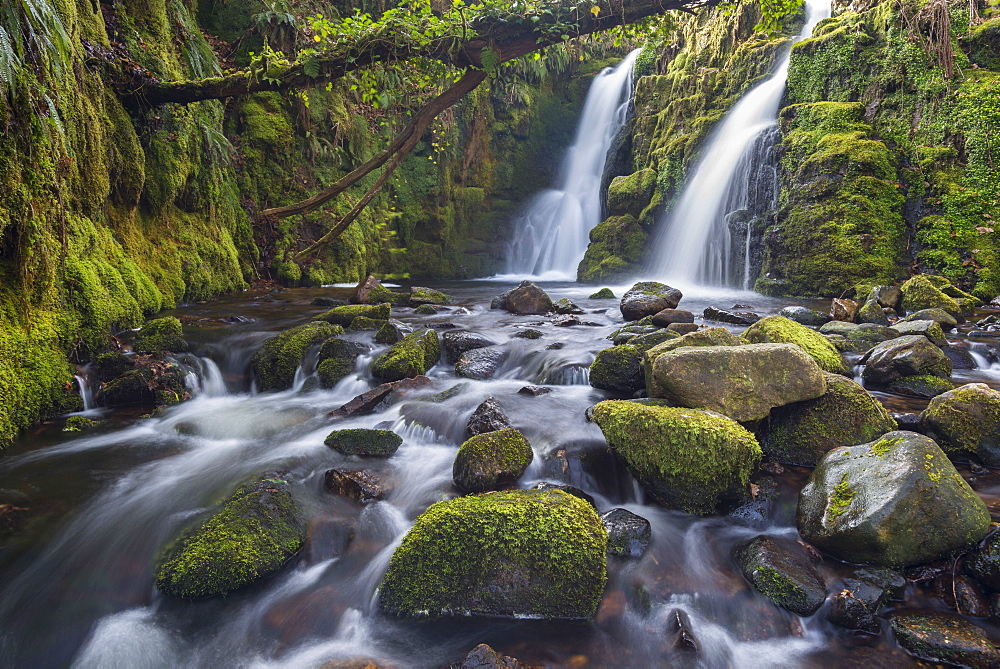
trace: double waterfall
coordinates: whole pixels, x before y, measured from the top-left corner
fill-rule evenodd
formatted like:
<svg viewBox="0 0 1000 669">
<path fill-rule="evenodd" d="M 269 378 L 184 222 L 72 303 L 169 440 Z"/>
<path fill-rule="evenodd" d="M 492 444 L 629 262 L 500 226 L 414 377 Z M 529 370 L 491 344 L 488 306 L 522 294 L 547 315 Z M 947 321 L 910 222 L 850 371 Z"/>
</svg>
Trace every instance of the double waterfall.
<svg viewBox="0 0 1000 669">
<path fill-rule="evenodd" d="M 633 92 L 633 68 L 640 49 L 630 53 L 616 68 L 607 68 L 595 77 L 587 96 L 573 145 L 568 150 L 559 171 L 557 185 L 536 195 L 516 221 L 514 239 L 508 254 L 507 273 L 553 280 L 575 280 L 577 268 L 587 248 L 590 230 L 601 221 L 600 187 L 607 155 L 614 138 L 626 121 Z"/>
</svg>

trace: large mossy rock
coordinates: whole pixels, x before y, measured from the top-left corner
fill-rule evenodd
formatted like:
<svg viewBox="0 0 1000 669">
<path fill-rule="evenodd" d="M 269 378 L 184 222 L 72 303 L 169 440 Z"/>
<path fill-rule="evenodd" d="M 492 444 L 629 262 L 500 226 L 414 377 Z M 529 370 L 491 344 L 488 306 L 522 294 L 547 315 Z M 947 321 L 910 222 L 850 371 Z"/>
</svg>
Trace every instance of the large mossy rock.
<svg viewBox="0 0 1000 669">
<path fill-rule="evenodd" d="M 879 402 L 854 381 L 835 374 L 825 373 L 826 393 L 821 397 L 776 408 L 757 430 L 757 437 L 767 459 L 794 465 L 815 466 L 826 453 L 835 448 L 871 442 L 881 435 L 896 429 L 896 422 Z"/>
<path fill-rule="evenodd" d="M 182 325 L 179 319 L 175 317 L 164 317 L 149 321 L 138 332 L 132 348 L 135 353 L 173 352 L 178 353 L 189 351 L 189 343 L 183 338 Z"/>
<path fill-rule="evenodd" d="M 590 367 L 589 381 L 593 387 L 617 393 L 630 395 L 645 387 L 645 383 L 641 363 L 643 352 L 631 345 L 621 345 L 599 351 Z"/>
<path fill-rule="evenodd" d="M 993 669 L 1000 666 L 1000 651 L 984 630 L 959 616 L 949 613 L 922 611 L 902 611 L 891 615 L 890 625 L 896 639 L 907 652 L 916 657 L 936 664 L 983 669 Z"/>
<path fill-rule="evenodd" d="M 430 305 L 443 305 L 450 304 L 452 300 L 451 297 L 441 291 L 432 288 L 415 286 L 411 288 L 409 296 L 409 305 L 414 306 L 427 304 Z"/>
<path fill-rule="evenodd" d="M 658 395 L 682 406 L 716 411 L 741 422 L 761 420 L 774 408 L 822 396 L 827 388 L 823 373 L 813 358 L 795 344 L 751 344 L 742 346 L 726 346 L 681 348 L 655 359 L 652 370 Z"/>
<path fill-rule="evenodd" d="M 388 613 L 405 616 L 478 615 L 494 617 L 525 617 L 551 619 L 591 619 L 596 613 L 607 577 L 606 562 L 607 535 L 592 504 L 560 490 L 515 490 L 482 495 L 468 496 L 434 504 L 418 518 L 390 559 L 389 567 L 379 589 L 379 606 Z"/>
<path fill-rule="evenodd" d="M 508 428 L 478 434 L 465 441 L 460 447 L 453 464 L 453 481 L 458 488 L 466 492 L 482 492 L 501 489 L 515 482 L 524 472 L 533 459 L 533 452 L 528 441 L 521 432 L 513 428 Z"/>
<path fill-rule="evenodd" d="M 642 358 L 642 369 L 648 395 L 652 397 L 662 396 L 662 391 L 655 385 L 655 378 L 652 372 L 653 364 L 658 357 L 684 347 L 701 346 L 737 346 L 741 343 L 738 337 L 725 328 L 721 327 L 714 327 L 688 333 L 679 337 L 675 337 L 654 346 L 646 350 Z"/>
<path fill-rule="evenodd" d="M 870 443 L 832 450 L 819 462 L 799 496 L 797 526 L 803 538 L 834 557 L 848 562 L 873 564 L 881 566 L 908 566 L 932 561 L 975 544 L 985 536 L 990 526 L 990 515 L 984 503 L 962 478 L 937 444 L 928 437 L 913 432 L 898 431 L 888 433 Z"/>
<path fill-rule="evenodd" d="M 903 377 L 930 375 L 945 379 L 951 377 L 952 363 L 940 348 L 921 335 L 909 335 L 882 342 L 871 349 L 861 360 L 865 365 L 862 375 L 866 383 L 876 386 L 886 386 Z"/>
<path fill-rule="evenodd" d="M 325 445 L 345 455 L 354 455 L 370 457 L 388 457 L 395 453 L 403 442 L 402 438 L 391 430 L 360 428 L 333 430 L 324 440 Z"/>
<path fill-rule="evenodd" d="M 95 400 L 99 405 L 111 407 L 136 406 L 170 406 L 190 397 L 184 382 L 185 372 L 175 363 L 155 359 L 140 362 L 135 368 L 105 383 L 96 396 Z"/>
<path fill-rule="evenodd" d="M 364 304 L 337 306 L 315 317 L 317 320 L 344 327 L 350 326 L 353 320 L 358 317 L 364 317 L 377 320 L 385 321 L 390 318 L 391 306 L 388 302 L 385 303 L 369 305 Z"/>
<path fill-rule="evenodd" d="M 625 321 L 635 321 L 655 314 L 665 309 L 675 309 L 682 297 L 682 292 L 663 283 L 649 281 L 636 283 L 621 297 L 620 308 Z"/>
<path fill-rule="evenodd" d="M 441 348 L 437 333 L 430 329 L 422 329 L 409 334 L 392 346 L 372 363 L 371 372 L 379 380 L 391 382 L 423 375 L 440 360 Z"/>
<path fill-rule="evenodd" d="M 542 315 L 554 310 L 554 304 L 546 292 L 530 281 L 524 280 L 515 288 L 505 292 L 494 298 L 491 304 L 491 309 L 503 309 L 511 313 L 519 315 Z"/>
<path fill-rule="evenodd" d="M 800 545 L 790 540 L 759 536 L 733 550 L 733 556 L 743 575 L 752 586 L 779 606 L 802 616 L 808 616 L 816 612 L 826 600 L 826 586 L 806 552 Z"/>
<path fill-rule="evenodd" d="M 762 319 L 752 325 L 741 335 L 748 343 L 787 343 L 797 345 L 813 358 L 824 371 L 847 376 L 852 376 L 851 369 L 837 350 L 825 337 L 808 327 L 782 316 L 771 316 Z"/>
<path fill-rule="evenodd" d="M 341 380 L 354 372 L 357 358 L 371 349 L 368 345 L 361 343 L 336 337 L 332 337 L 324 342 L 320 349 L 317 360 L 317 374 L 322 388 L 332 388 Z"/>
<path fill-rule="evenodd" d="M 646 168 L 627 176 L 618 176 L 611 180 L 607 193 L 607 202 L 608 210 L 613 214 L 630 214 L 638 219 L 651 200 L 656 183 L 656 170 Z"/>
<path fill-rule="evenodd" d="M 621 456 L 630 472 L 657 501 L 667 507 L 700 514 L 716 513 L 723 504 L 741 501 L 748 495 L 750 477 L 760 462 L 761 450 L 754 436 L 734 420 L 710 411 L 650 405 L 630 401 L 612 400 L 599 403 L 592 408 L 592 420 L 598 424 L 612 449 Z"/>
<path fill-rule="evenodd" d="M 959 387 L 934 397 L 920 417 L 920 429 L 938 443 L 947 454 L 975 455 L 983 464 L 993 467 L 1000 466 L 1000 392 L 983 383 L 971 383 Z"/>
<path fill-rule="evenodd" d="M 926 275 L 916 275 L 908 280 L 901 286 L 902 296 L 901 306 L 906 311 L 913 312 L 925 309 L 941 309 L 957 319 L 962 320 L 962 309 L 955 299 L 949 296 L 942 291 L 931 278 Z"/>
<path fill-rule="evenodd" d="M 292 387 L 296 371 L 311 348 L 342 332 L 344 328 L 320 321 L 313 321 L 283 332 L 265 341 L 251 357 L 251 366 L 258 391 L 277 390 L 284 390 Z"/>
<path fill-rule="evenodd" d="M 306 524 L 286 482 L 276 475 L 270 475 L 240 488 L 223 503 L 222 507 L 201 525 L 185 534 L 166 550 L 156 569 L 155 580 L 157 589 L 165 594 L 186 599 L 196 599 L 226 594 L 275 573 L 299 551 L 304 544 Z"/>
<path fill-rule="evenodd" d="M 610 216 L 590 230 L 589 237 L 590 243 L 577 269 L 578 282 L 587 283 L 596 283 L 602 281 L 623 281 L 634 275 L 635 269 L 645 253 L 649 234 L 631 214 Z"/>
</svg>

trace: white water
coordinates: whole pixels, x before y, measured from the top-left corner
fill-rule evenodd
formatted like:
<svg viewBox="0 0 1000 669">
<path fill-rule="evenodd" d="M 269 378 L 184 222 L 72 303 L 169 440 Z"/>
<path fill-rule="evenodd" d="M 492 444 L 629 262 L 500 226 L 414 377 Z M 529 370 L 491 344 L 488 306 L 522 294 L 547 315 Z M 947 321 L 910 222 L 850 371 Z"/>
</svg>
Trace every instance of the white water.
<svg viewBox="0 0 1000 669">
<path fill-rule="evenodd" d="M 587 248 L 590 230 L 601 221 L 600 187 L 608 151 L 615 136 L 625 122 L 633 91 L 633 68 L 640 49 L 630 53 L 616 68 L 607 68 L 595 77 L 587 96 L 573 145 L 568 149 L 560 170 L 556 186 L 536 195 L 516 222 L 514 239 L 508 252 L 507 273 L 521 277 L 528 275 L 543 280 L 575 280 L 577 267 Z"/>
<path fill-rule="evenodd" d="M 714 131 L 677 204 L 661 222 L 650 268 L 657 278 L 682 287 L 692 285 L 733 285 L 736 279 L 730 271 L 731 246 L 727 216 L 746 207 L 749 199 L 747 184 L 755 169 L 750 154 L 761 152 L 758 140 L 763 134 L 775 127 L 777 114 L 786 85 L 791 49 L 789 45 L 776 66 L 773 75 L 753 88 L 727 113 Z M 806 22 L 792 43 L 808 38 L 819 21 L 830 16 L 831 0 L 806 0 Z M 748 288 L 749 274 L 743 271 L 741 278 L 744 288 Z"/>
<path fill-rule="evenodd" d="M 90 387 L 88 379 L 84 376 L 78 375 L 74 376 L 79 388 L 84 412 L 94 409 L 93 389 Z"/>
</svg>

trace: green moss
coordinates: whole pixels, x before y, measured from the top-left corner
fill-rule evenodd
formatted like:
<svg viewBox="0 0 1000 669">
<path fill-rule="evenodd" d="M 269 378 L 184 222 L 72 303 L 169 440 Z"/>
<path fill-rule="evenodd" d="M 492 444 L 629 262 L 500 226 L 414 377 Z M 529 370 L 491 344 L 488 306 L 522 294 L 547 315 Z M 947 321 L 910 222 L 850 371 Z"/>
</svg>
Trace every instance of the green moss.
<svg viewBox="0 0 1000 669">
<path fill-rule="evenodd" d="M 333 308 L 315 317 L 318 320 L 346 327 L 351 325 L 352 321 L 359 316 L 385 321 L 390 318 L 391 305 L 387 303 L 373 305 L 346 305 Z"/>
<path fill-rule="evenodd" d="M 929 374 L 904 376 L 893 381 L 889 384 L 887 389 L 891 392 L 908 395 L 914 395 L 919 397 L 930 398 L 954 389 L 955 385 L 949 380 L 936 375 Z"/>
<path fill-rule="evenodd" d="M 432 305 L 428 304 L 422 304 L 415 309 L 413 313 L 420 315 L 434 315 L 438 312 Z"/>
<path fill-rule="evenodd" d="M 395 381 L 425 374 L 440 358 L 441 347 L 437 334 L 432 329 L 422 329 L 407 335 L 379 357 L 372 363 L 371 372 L 377 378 L 383 381 Z"/>
<path fill-rule="evenodd" d="M 533 452 L 528 441 L 521 432 L 513 428 L 508 428 L 475 435 L 467 440 L 460 446 L 453 465 L 453 479 L 458 487 L 467 492 L 482 492 L 499 489 L 513 483 L 521 476 L 533 459 Z"/>
<path fill-rule="evenodd" d="M 63 428 L 63 432 L 76 432 L 89 430 L 100 425 L 102 421 L 98 421 L 82 416 L 71 416 L 66 421 Z"/>
<path fill-rule="evenodd" d="M 434 289 L 423 287 L 413 287 L 409 295 L 409 301 L 410 305 L 443 305 L 450 304 L 452 300 L 450 296 L 440 291 Z"/>
<path fill-rule="evenodd" d="M 901 287 L 903 297 L 901 305 L 904 310 L 911 312 L 920 311 L 924 309 L 941 309 L 957 319 L 962 317 L 962 309 L 955 300 L 947 295 L 937 286 L 931 278 L 925 275 L 917 275 L 906 281 Z"/>
<path fill-rule="evenodd" d="M 165 594 L 186 599 L 195 599 L 226 594 L 275 573 L 300 550 L 305 541 L 305 523 L 285 481 L 274 475 L 241 487 L 224 502 L 221 508 L 201 525 L 185 534 L 166 550 L 156 569 L 156 588 Z"/>
<path fill-rule="evenodd" d="M 372 302 L 383 303 L 388 303 L 392 306 L 409 306 L 410 295 L 406 293 L 399 293 L 391 291 L 379 286 L 372 291 L 371 296 Z"/>
<path fill-rule="evenodd" d="M 852 371 L 836 348 L 824 337 L 814 330 L 782 316 L 770 316 L 762 319 L 752 325 L 743 333 L 742 338 L 749 343 L 791 343 L 797 345 L 813 358 L 823 370 L 852 377 Z"/>
<path fill-rule="evenodd" d="M 635 172 L 627 176 L 619 176 L 614 178 L 609 185 L 607 193 L 607 205 L 610 212 L 614 214 L 629 214 L 637 218 L 650 202 L 656 183 L 657 171 L 647 168 Z"/>
<path fill-rule="evenodd" d="M 900 443 L 901 439 L 897 438 L 887 438 L 872 442 L 870 445 L 870 450 L 871 454 L 883 457 L 891 451 L 896 444 Z"/>
<path fill-rule="evenodd" d="M 687 346 L 733 346 L 741 344 L 739 339 L 725 328 L 721 327 L 715 327 L 697 331 L 660 343 L 645 351 L 642 357 L 642 370 L 645 381 L 648 397 L 659 397 L 663 396 L 662 388 L 656 383 L 653 371 L 653 365 L 659 356 Z"/>
<path fill-rule="evenodd" d="M 180 320 L 175 317 L 165 317 L 149 321 L 139 331 L 132 349 L 137 353 L 149 353 L 165 351 L 172 352 L 185 352 L 189 350 L 189 345 L 183 338 L 182 326 Z"/>
<path fill-rule="evenodd" d="M 590 295 L 588 299 L 615 299 L 615 296 L 613 292 L 610 288 L 604 287 L 594 293 Z"/>
<path fill-rule="evenodd" d="M 599 351 L 590 367 L 590 383 L 593 387 L 629 395 L 643 388 L 645 384 L 641 367 L 642 351 L 632 345 L 621 345 Z"/>
<path fill-rule="evenodd" d="M 265 341 L 252 356 L 251 363 L 257 390 L 261 392 L 269 390 L 282 390 L 290 388 L 294 381 L 296 371 L 305 358 L 310 349 L 332 337 L 343 332 L 342 328 L 319 321 L 313 321 L 286 331 Z"/>
<path fill-rule="evenodd" d="M 386 325 L 388 321 L 383 319 L 371 318 L 367 316 L 358 316 L 353 319 L 349 325 L 348 329 L 356 331 L 377 331 Z"/>
<path fill-rule="evenodd" d="M 319 379 L 321 388 L 331 388 L 348 376 L 354 372 L 354 361 L 349 359 L 341 358 L 330 358 L 320 362 L 317 366 L 317 375 Z"/>
<path fill-rule="evenodd" d="M 853 501 L 857 493 L 851 489 L 845 473 L 840 482 L 834 488 L 833 494 L 830 498 L 826 513 L 826 517 L 831 520 L 835 520 L 845 513 Z M 885 453 L 877 453 L 881 458 Z M 888 445 L 891 449 L 892 444 Z"/>
<path fill-rule="evenodd" d="M 360 428 L 333 430 L 326 438 L 324 443 L 331 448 L 347 455 L 375 456 L 386 457 L 394 454 L 402 443 L 402 438 L 390 430 Z"/>
<path fill-rule="evenodd" d="M 560 490 L 519 490 L 460 498 L 435 504 L 420 516 L 393 555 L 379 590 L 379 606 L 388 613 L 407 616 L 474 615 L 585 619 L 595 616 L 606 580 L 606 534 L 592 505 Z"/>
<path fill-rule="evenodd" d="M 630 213 L 620 216 L 612 216 L 593 228 L 590 233 L 591 242 L 578 268 L 578 281 L 591 283 L 606 280 L 623 279 L 634 274 L 633 267 L 644 255 L 648 234 Z"/>
</svg>

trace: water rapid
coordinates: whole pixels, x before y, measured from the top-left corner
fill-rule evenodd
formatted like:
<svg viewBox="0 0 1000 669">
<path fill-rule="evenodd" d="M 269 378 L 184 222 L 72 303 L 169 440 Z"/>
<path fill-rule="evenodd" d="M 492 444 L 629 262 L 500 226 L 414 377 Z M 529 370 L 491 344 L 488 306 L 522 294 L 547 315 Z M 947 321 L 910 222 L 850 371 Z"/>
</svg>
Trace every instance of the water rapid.
<svg viewBox="0 0 1000 669">
<path fill-rule="evenodd" d="M 509 249 L 506 272 L 511 275 L 542 277 L 548 280 L 574 280 L 579 263 L 587 248 L 589 231 L 600 222 L 602 214 L 600 187 L 608 151 L 615 136 L 625 123 L 633 93 L 633 68 L 640 49 L 629 53 L 616 68 L 607 68 L 596 76 L 588 92 L 574 141 L 564 157 L 555 186 L 535 195 L 516 221 L 514 239 Z"/>
<path fill-rule="evenodd" d="M 667 212 L 660 223 L 650 262 L 651 275 L 677 286 L 701 285 L 751 288 L 751 250 L 754 239 L 751 228 L 754 216 L 774 207 L 778 193 L 777 168 L 774 153 L 777 114 L 786 85 L 791 49 L 791 44 L 782 53 L 772 75 L 747 92 L 723 118 L 713 131 L 675 206 Z M 831 0 L 805 0 L 806 21 L 792 44 L 809 37 L 818 22 L 831 15 Z"/>
</svg>

